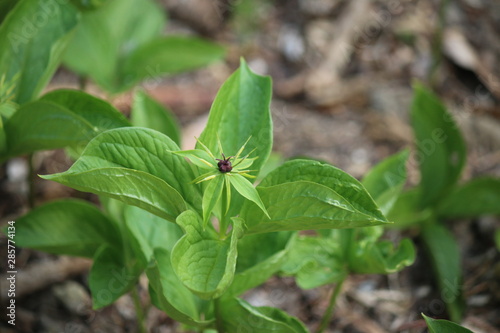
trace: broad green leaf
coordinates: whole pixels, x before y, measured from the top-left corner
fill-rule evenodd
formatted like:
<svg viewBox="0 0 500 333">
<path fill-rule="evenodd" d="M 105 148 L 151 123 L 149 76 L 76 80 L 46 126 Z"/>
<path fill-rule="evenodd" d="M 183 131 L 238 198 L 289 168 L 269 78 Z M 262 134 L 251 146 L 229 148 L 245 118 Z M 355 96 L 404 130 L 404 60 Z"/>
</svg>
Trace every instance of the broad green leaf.
<svg viewBox="0 0 500 333">
<path fill-rule="evenodd" d="M 5 80 L 6 84 L 15 86 L 13 93 L 13 101 L 22 104 L 30 101 L 37 97 L 48 82 L 57 68 L 61 59 L 62 54 L 73 34 L 75 28 L 78 22 L 78 11 L 68 2 L 37 0 L 26 0 L 18 2 L 3 21 L 0 29 L 0 79 Z M 0 96 L 0 102 L 6 97 Z"/>
<path fill-rule="evenodd" d="M 271 152 L 270 156 L 269 157 L 266 162 L 262 165 L 260 172 L 258 176 L 257 181 L 259 183 L 271 172 L 273 171 L 284 163 L 285 161 L 284 157 L 279 153 L 275 152 Z"/>
<path fill-rule="evenodd" d="M 142 271 L 145 268 L 139 260 L 132 258 L 125 258 L 123 249 L 117 249 L 106 246 L 102 246 L 97 252 L 94 258 L 94 262 L 89 275 L 89 285 L 91 292 L 94 309 L 99 309 L 111 304 L 128 291 L 134 288 Z"/>
<path fill-rule="evenodd" d="M 65 199 L 45 204 L 32 210 L 16 222 L 16 246 L 33 248 L 38 250 L 61 255 L 71 255 L 92 258 L 99 247 L 104 244 L 121 248 L 121 237 L 115 224 L 104 215 L 94 206 L 84 201 L 69 199 Z"/>
<path fill-rule="evenodd" d="M 62 106 L 88 121 L 94 128 L 97 132 L 101 132 L 105 130 L 121 127 L 127 127 L 131 125 L 124 115 L 109 103 L 79 90 L 63 89 L 59 89 L 48 93 L 41 97 L 41 100 L 51 102 Z"/>
<path fill-rule="evenodd" d="M 371 195 L 384 214 L 386 214 L 390 211 L 397 199 L 406 181 L 406 164 L 409 154 L 409 150 L 405 150 L 386 159 L 373 168 L 363 179 L 362 183 L 366 189 Z"/>
<path fill-rule="evenodd" d="M 251 201 L 257 205 L 268 218 L 270 218 L 265 206 L 259 196 L 259 194 L 251 182 L 239 174 L 229 174 L 229 173 L 225 175 L 229 180 L 231 184 L 236 190 L 240 194 L 247 199 Z"/>
<path fill-rule="evenodd" d="M 285 275 L 294 275 L 299 286 L 303 289 L 309 289 L 341 281 L 349 273 L 346 260 L 342 257 L 342 250 L 339 243 L 335 243 L 332 238 L 305 236 L 300 236 L 295 239 L 290 247 L 288 259 L 281 269 Z"/>
<path fill-rule="evenodd" d="M 202 309 L 206 306 L 206 302 L 200 299 L 184 286 L 175 273 L 170 258 L 170 252 L 164 248 L 158 248 L 154 250 L 154 263 L 150 265 L 146 271 L 149 281 L 149 286 L 152 303 L 157 307 L 166 313 L 172 318 L 187 325 L 198 327 L 205 327 L 214 320 L 201 320 Z"/>
<path fill-rule="evenodd" d="M 220 199 L 225 185 L 225 181 L 224 176 L 220 175 L 209 182 L 205 190 L 203 197 L 203 201 L 202 205 L 203 209 L 203 223 L 205 227 L 217 203 Z"/>
<path fill-rule="evenodd" d="M 141 257 L 146 264 L 150 262 L 155 248 L 161 248 L 170 251 L 183 234 L 181 229 L 176 224 L 170 223 L 161 218 L 135 206 L 126 206 L 124 214 L 126 226 L 130 232 L 130 237 L 135 239 L 137 242 L 135 250 L 136 256 Z"/>
<path fill-rule="evenodd" d="M 7 156 L 13 156 L 44 149 L 54 149 L 69 146 L 85 145 L 96 133 L 94 127 L 84 118 L 59 105 L 49 102 L 41 101 L 37 101 L 22 106 L 5 124 L 5 131 L 7 140 L 8 150 Z"/>
<path fill-rule="evenodd" d="M 81 75 L 88 76 L 108 92 L 115 93 L 128 89 L 123 82 L 121 75 L 122 64 L 133 51 L 143 44 L 160 35 L 165 23 L 165 18 L 161 9 L 155 1 L 147 0 L 109 0 L 96 10 L 85 12 L 74 36 L 64 56 L 64 63 L 71 69 Z"/>
<path fill-rule="evenodd" d="M 181 195 L 164 181 L 157 177 L 147 173 L 130 169 L 114 167 L 98 168 L 79 172 L 70 170 L 66 172 L 50 175 L 40 176 L 45 179 L 53 180 L 81 191 L 104 195 L 124 202 L 128 204 L 137 206 L 169 221 L 174 222 L 176 217 L 186 209 L 186 205 Z"/>
<path fill-rule="evenodd" d="M 402 228 L 406 228 L 423 222 L 431 218 L 433 211 L 429 208 L 421 210 L 419 206 L 421 195 L 421 189 L 417 187 L 402 193 L 397 199 L 391 210 L 387 215 L 388 220 L 395 222 L 387 227 Z"/>
<path fill-rule="evenodd" d="M 195 212 L 188 210 L 181 214 L 177 219 L 177 223 L 183 230 L 185 234 L 174 247 L 172 251 L 172 265 L 177 275 L 184 285 L 198 296 L 204 299 L 212 299 L 221 296 L 229 286 L 233 278 L 235 270 L 237 254 L 237 240 L 243 235 L 243 221 L 238 218 L 233 218 L 233 228 L 230 234 L 224 239 L 220 239 L 219 235 L 212 229 L 208 228 L 204 228 L 201 220 Z"/>
<path fill-rule="evenodd" d="M 446 320 L 438 320 L 434 319 L 422 314 L 424 318 L 429 329 L 430 333 L 473 333 L 472 331 L 457 324 Z"/>
<path fill-rule="evenodd" d="M 487 177 L 474 179 L 465 184 L 457 186 L 453 192 L 442 201 L 442 203 L 438 208 L 438 214 L 443 217 L 447 218 L 468 217 L 475 217 L 488 214 L 500 215 L 500 179 Z"/>
<path fill-rule="evenodd" d="M 225 300 L 220 303 L 220 314 L 222 318 L 223 327 L 226 332 L 262 332 L 285 333 L 306 333 L 308 332 L 304 325 L 297 319 L 290 316 L 281 310 L 275 308 L 265 307 L 255 307 L 241 299 L 234 298 Z"/>
<path fill-rule="evenodd" d="M 266 187 L 298 181 L 307 181 L 319 184 L 329 188 L 345 201 L 349 202 L 349 205 L 353 207 L 358 211 L 374 217 L 379 220 L 386 221 L 384 217 L 370 195 L 359 181 L 343 171 L 326 163 L 310 160 L 297 159 L 287 162 L 269 174 L 259 185 L 259 187 Z"/>
<path fill-rule="evenodd" d="M 271 218 L 269 219 L 250 201 L 245 202 L 241 214 L 248 228 L 247 234 L 277 231 L 349 228 L 379 225 L 387 222 L 378 209 L 373 212 L 369 212 L 364 209 L 362 211 L 358 210 L 360 202 L 357 202 L 357 207 L 329 187 L 308 181 L 297 181 L 269 187 L 257 187 L 259 194 Z"/>
<path fill-rule="evenodd" d="M 420 207 L 435 206 L 444 197 L 459 178 L 466 159 L 466 147 L 461 134 L 451 115 L 446 110 L 441 101 L 421 84 L 417 84 L 414 88 L 415 93 L 411 109 L 411 119 L 416 141 L 416 159 L 419 163 L 421 175 L 421 191 Z"/>
<path fill-rule="evenodd" d="M 462 276 L 460 262 L 460 251 L 457 242 L 446 228 L 436 223 L 427 223 L 423 226 L 421 235 L 428 250 L 428 254 L 434 267 L 434 270 L 441 293 L 442 300 L 447 304 L 448 311 L 451 319 L 456 322 L 460 322 L 464 308 L 461 289 L 462 283 Z"/>
<path fill-rule="evenodd" d="M 225 52 L 223 48 L 213 43 L 198 38 L 183 36 L 169 36 L 165 37 L 158 37 L 147 42 L 134 49 L 124 60 L 123 66 L 120 73 L 125 86 L 130 86 L 144 79 L 153 78 L 168 74 L 174 74 L 204 66 L 223 57 Z"/>
<path fill-rule="evenodd" d="M 179 146 L 181 146 L 180 141 L 181 136 L 180 133 L 180 126 L 177 120 L 171 111 L 167 109 L 148 95 L 143 91 L 140 90 L 135 93 L 131 113 L 131 120 L 134 126 L 150 128 L 158 131 L 168 136 Z"/>
<path fill-rule="evenodd" d="M 272 146 L 272 124 L 269 107 L 271 96 L 271 81 L 269 77 L 264 77 L 254 74 L 243 60 L 240 67 L 223 85 L 219 91 L 212 105 L 207 125 L 200 137 L 200 141 L 204 143 L 212 152 L 222 153 L 218 147 L 218 139 L 220 138 L 224 155 L 229 156 L 235 155 L 240 147 L 251 137 L 242 154 L 243 157 L 255 148 L 255 152 L 250 157 L 258 157 L 252 165 L 252 169 L 260 170 L 270 154 Z M 259 171 L 251 173 L 255 175 Z"/>
<path fill-rule="evenodd" d="M 51 176 L 48 178 L 59 178 L 65 176 L 68 183 L 70 177 L 78 177 L 87 173 L 99 174 L 101 169 L 121 169 L 113 172 L 119 178 L 123 172 L 134 175 L 134 179 L 116 179 L 122 186 L 128 181 L 131 185 L 137 182 L 138 187 L 152 194 L 140 192 L 130 188 L 109 187 L 113 194 L 120 195 L 131 191 L 142 197 L 157 197 L 148 203 L 152 204 L 161 198 L 170 200 L 160 204 L 162 209 L 174 213 L 182 206 L 179 200 L 183 198 L 198 211 L 201 212 L 201 195 L 197 186 L 190 183 L 195 177 L 190 166 L 185 159 L 172 153 L 180 149 L 170 138 L 154 130 L 142 128 L 119 128 L 104 132 L 95 137 L 87 146 L 82 155 L 69 170 L 63 173 Z M 142 174 L 147 184 L 140 185 Z M 164 206 L 167 202 L 174 203 L 173 207 Z M 111 186 L 115 180 L 104 181 Z M 152 185 L 160 187 L 144 189 Z M 141 207 L 155 214 L 153 210 Z M 165 215 L 158 215 L 168 219 Z M 83 183 L 77 186 L 86 185 Z M 91 182 L 96 185 L 100 184 Z"/>
<path fill-rule="evenodd" d="M 238 259 L 234 279 L 229 289 L 224 295 L 224 297 L 231 296 L 236 296 L 267 281 L 273 274 L 280 270 L 286 259 L 290 242 L 288 242 L 293 232 L 282 232 L 278 233 L 269 233 L 245 236 L 238 241 Z"/>
<path fill-rule="evenodd" d="M 361 274 L 389 274 L 399 271 L 408 266 L 412 265 L 415 260 L 416 255 L 414 246 L 410 239 L 402 239 L 399 246 L 395 248 L 392 241 L 379 240 L 383 232 L 383 228 L 379 227 L 366 228 L 358 229 L 354 231 L 356 237 L 352 243 L 349 256 L 349 267 L 351 272 Z"/>
</svg>

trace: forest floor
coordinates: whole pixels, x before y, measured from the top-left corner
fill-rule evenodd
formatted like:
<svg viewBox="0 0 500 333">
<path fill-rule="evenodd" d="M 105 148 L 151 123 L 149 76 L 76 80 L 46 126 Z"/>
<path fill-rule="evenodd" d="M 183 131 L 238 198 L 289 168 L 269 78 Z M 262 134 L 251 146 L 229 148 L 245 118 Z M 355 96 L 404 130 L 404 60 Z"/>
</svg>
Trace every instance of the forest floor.
<svg viewBox="0 0 500 333">
<path fill-rule="evenodd" d="M 409 115 L 414 80 L 429 81 L 455 118 L 464 134 L 468 149 L 468 159 L 463 181 L 482 175 L 500 176 L 500 3 L 486 0 L 468 0 L 452 1 L 440 12 L 440 1 L 382 0 L 328 0 L 256 1 L 253 7 L 245 11 L 240 8 L 243 1 L 164 0 L 164 5 L 171 18 L 168 33 L 198 34 L 221 43 L 230 50 L 225 61 L 191 73 L 143 83 L 147 92 L 175 112 L 183 127 L 183 143 L 186 148 L 194 146 L 193 140 L 202 130 L 212 101 L 219 87 L 238 65 L 240 56 L 245 58 L 254 71 L 273 77 L 274 98 L 271 107 L 274 124 L 274 152 L 283 158 L 306 156 L 327 161 L 359 179 L 380 160 L 413 144 Z M 96 311 L 92 310 L 87 281 L 90 261 L 77 258 L 59 257 L 23 248 L 18 254 L 18 313 L 16 331 L 0 325 L 2 332 L 135 332 L 136 318 L 132 298 L 126 294 L 112 306 Z M 344 285 L 328 332 L 365 333 L 393 332 L 416 333 L 427 331 L 421 313 L 447 319 L 446 310 L 434 280 L 431 265 L 417 237 L 418 230 L 388 230 L 384 237 L 397 242 L 404 237 L 412 237 L 418 250 L 415 265 L 388 276 L 372 275 L 352 275 Z M 488 216 L 470 220 L 447 221 L 460 246 L 464 278 L 462 290 L 468 305 L 463 324 L 477 333 L 500 333 L 500 254 L 493 244 L 492 230 L 500 226 L 499 218 Z M 264 285 L 247 293 L 244 297 L 253 304 L 279 307 L 302 320 L 314 331 L 328 303 L 331 286 L 310 290 L 300 290 L 291 278 L 274 277 Z M 0 167 L 0 211 L 2 225 L 28 212 L 27 158 L 17 158 Z M 83 194 L 53 182 L 35 179 L 36 205 L 58 198 L 72 196 L 98 202 L 93 195 Z M 34 157 L 35 172 L 39 174 L 63 171 L 72 163 L 61 150 L 36 153 Z M 181 332 L 180 328 L 164 314 L 153 307 L 148 307 L 146 321 L 151 332 Z M 48 88 L 77 87 L 77 77 L 61 67 Z M 113 103 L 127 115 L 130 110 L 131 94 L 125 94 L 112 99 Z M 410 162 L 408 185 L 418 184 L 418 169 Z M 144 304 L 149 303 L 145 276 L 141 281 L 140 295 Z M 86 88 L 89 92 L 105 96 L 90 82 Z M 7 247 L 2 240 L 0 250 L 3 254 Z"/>
</svg>

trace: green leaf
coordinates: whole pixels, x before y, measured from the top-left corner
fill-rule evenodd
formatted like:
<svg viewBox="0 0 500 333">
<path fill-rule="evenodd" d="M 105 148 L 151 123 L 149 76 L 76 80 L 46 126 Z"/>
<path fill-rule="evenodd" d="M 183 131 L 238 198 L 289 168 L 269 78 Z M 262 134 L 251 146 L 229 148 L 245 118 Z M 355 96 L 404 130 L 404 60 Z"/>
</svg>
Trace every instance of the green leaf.
<svg viewBox="0 0 500 333">
<path fill-rule="evenodd" d="M 466 147 L 461 134 L 453 119 L 439 99 L 422 85 L 418 84 L 414 86 L 415 94 L 412 104 L 411 113 L 412 125 L 416 139 L 417 153 L 416 158 L 420 166 L 422 190 L 420 204 L 421 209 L 436 204 L 445 197 L 452 186 L 456 183 L 459 178 L 466 159 Z"/>
<path fill-rule="evenodd" d="M 96 133 L 95 129 L 88 121 L 65 108 L 53 103 L 42 101 L 37 101 L 22 106 L 5 124 L 5 131 L 7 140 L 8 150 L 6 157 L 18 155 L 44 149 L 54 149 L 69 146 L 85 145 Z"/>
<path fill-rule="evenodd" d="M 265 307 L 254 307 L 242 299 L 226 299 L 220 305 L 220 314 L 222 318 L 222 324 L 226 332 L 262 332 L 285 333 L 306 333 L 308 332 L 304 325 L 297 319 L 290 316 L 281 310 L 275 308 Z"/>
<path fill-rule="evenodd" d="M 181 146 L 180 141 L 181 137 L 179 124 L 173 113 L 148 95 L 143 91 L 140 90 L 135 93 L 131 113 L 131 119 L 134 126 L 150 128 L 158 131 L 168 136 L 179 146 Z"/>
<path fill-rule="evenodd" d="M 388 223 L 378 210 L 371 212 L 357 210 L 360 202 L 357 202 L 357 207 L 333 190 L 323 185 L 306 181 L 297 181 L 269 187 L 258 187 L 257 190 L 271 217 L 270 221 L 260 209 L 256 209 L 256 205 L 248 201 L 244 204 L 241 214 L 248 228 L 246 234 L 278 231 L 347 228 L 378 225 L 384 223 Z"/>
<path fill-rule="evenodd" d="M 74 29 L 78 22 L 78 11 L 69 2 L 63 2 L 39 0 L 26 0 L 18 2 L 5 19 L 0 27 L 0 78 L 4 78 L 7 83 L 14 86 L 13 100 L 21 104 L 28 102 L 36 98 L 48 82 L 57 68 L 61 59 L 62 53 L 73 35 Z M 0 96 L 1 102 L 6 96 Z"/>
<path fill-rule="evenodd" d="M 238 259 L 234 279 L 230 287 L 224 295 L 224 297 L 238 296 L 244 292 L 261 284 L 268 280 L 273 274 L 280 270 L 286 259 L 289 249 L 290 239 L 293 233 L 291 232 L 280 232 L 278 233 L 271 233 L 251 235 L 244 237 L 238 241 Z"/>
<path fill-rule="evenodd" d="M 121 74 L 125 85 L 130 86 L 144 79 L 153 78 L 168 74 L 174 74 L 198 68 L 208 64 L 223 57 L 225 52 L 223 48 L 215 44 L 199 38 L 180 36 L 169 36 L 167 37 L 158 37 L 141 45 L 134 50 L 129 55 L 124 61 Z"/>
<path fill-rule="evenodd" d="M 19 105 L 15 103 L 8 101 L 0 104 L 0 117 L 5 121 L 6 121 L 11 118 L 12 115 L 19 109 Z"/>
<path fill-rule="evenodd" d="M 464 308 L 464 304 L 461 291 L 462 281 L 462 276 L 460 262 L 460 254 L 459 247 L 454 238 L 446 228 L 436 223 L 427 223 L 423 226 L 421 235 L 428 250 L 428 254 L 434 267 L 434 270 L 441 293 L 442 300 L 447 304 L 448 311 L 451 319 L 456 322 L 460 322 Z"/>
<path fill-rule="evenodd" d="M 170 223 L 161 218 L 135 206 L 126 206 L 124 214 L 125 218 L 125 222 L 130 234 L 130 237 L 135 239 L 138 243 L 132 244 L 137 257 L 141 257 L 145 264 L 149 263 L 152 258 L 154 249 L 159 248 L 165 249 L 171 251 L 176 242 L 180 239 L 183 234 L 179 226 L 173 223 Z"/>
<path fill-rule="evenodd" d="M 99 309 L 111 304 L 134 287 L 138 280 L 139 276 L 145 267 L 136 259 L 124 258 L 124 251 L 120 249 L 111 248 L 107 246 L 102 246 L 97 252 L 94 258 L 94 262 L 89 275 L 89 285 L 91 292 L 94 309 Z"/>
<path fill-rule="evenodd" d="M 406 180 L 406 164 L 409 154 L 409 150 L 405 150 L 386 159 L 370 170 L 370 172 L 366 174 L 362 182 L 364 186 L 371 195 L 384 214 L 387 214 L 391 209 L 396 201 L 402 190 Z"/>
<path fill-rule="evenodd" d="M 401 228 L 405 228 L 427 221 L 434 214 L 432 210 L 428 208 L 422 210 L 419 208 L 419 204 L 421 196 L 421 189 L 417 187 L 402 193 L 397 199 L 391 210 L 387 215 L 388 220 L 394 221 L 394 224 L 388 225 L 388 227 Z"/>
<path fill-rule="evenodd" d="M 45 94 L 40 100 L 54 103 L 64 107 L 79 116 L 88 121 L 94 128 L 97 132 L 101 132 L 105 130 L 122 127 L 127 127 L 131 125 L 124 115 L 109 103 L 84 92 L 78 90 L 64 89 L 60 89 Z"/>
<path fill-rule="evenodd" d="M 452 218 L 475 217 L 488 214 L 500 215 L 500 179 L 488 177 L 475 179 L 465 184 L 457 186 L 451 194 L 444 199 L 438 209 L 438 214 L 443 217 L 448 218 Z"/>
<path fill-rule="evenodd" d="M 374 217 L 379 220 L 386 221 L 384 217 L 370 195 L 359 181 L 343 171 L 326 163 L 310 160 L 297 159 L 287 162 L 272 172 L 260 183 L 259 187 L 266 187 L 298 181 L 307 181 L 319 184 L 329 188 L 345 201 L 348 201 L 350 206 L 354 207 L 358 211 Z"/>
<path fill-rule="evenodd" d="M 226 157 L 235 155 L 240 147 L 251 137 L 242 154 L 243 157 L 255 148 L 254 156 L 260 157 L 252 164 L 252 169 L 260 170 L 270 154 L 272 146 L 272 124 L 269 107 L 271 96 L 271 81 L 269 77 L 264 77 L 254 74 L 243 60 L 240 67 L 223 85 L 219 91 L 212 105 L 207 125 L 200 137 L 200 141 L 204 143 L 211 151 L 220 153 L 217 142 L 219 137 Z M 258 171 L 250 174 L 256 175 Z"/>
<path fill-rule="evenodd" d="M 206 226 L 211 215 L 214 209 L 222 194 L 225 185 L 225 181 L 224 176 L 220 175 L 209 182 L 205 190 L 203 197 L 203 201 L 202 205 L 203 209 L 203 225 Z"/>
<path fill-rule="evenodd" d="M 290 248 L 288 259 L 281 269 L 285 275 L 294 275 L 299 286 L 303 289 L 309 289 L 337 282 L 343 280 L 348 273 L 347 260 L 344 260 L 340 244 L 327 237 L 299 236 L 293 242 Z"/>
<path fill-rule="evenodd" d="M 256 204 L 269 219 L 270 217 L 265 206 L 259 196 L 259 194 L 251 182 L 239 174 L 228 173 L 226 175 L 231 183 L 239 194 Z"/>
<path fill-rule="evenodd" d="M 161 179 L 157 177 L 147 173 L 130 169 L 116 167 L 112 168 L 103 168 L 91 169 L 87 171 L 78 172 L 70 169 L 66 172 L 57 174 L 41 176 L 43 179 L 53 180 L 81 191 L 104 195 L 124 202 L 128 204 L 137 206 L 169 221 L 174 222 L 176 217 L 186 209 L 186 205 L 181 195 L 174 189 Z"/>
<path fill-rule="evenodd" d="M 200 299 L 184 286 L 175 273 L 170 258 L 170 252 L 163 248 L 157 248 L 154 252 L 154 263 L 150 265 L 146 271 L 149 281 L 150 292 L 152 303 L 175 320 L 190 326 L 199 327 L 203 327 L 213 322 L 213 319 L 201 320 L 201 314 L 206 302 Z"/>
<path fill-rule="evenodd" d="M 233 228 L 230 235 L 224 239 L 220 239 L 218 234 L 212 229 L 208 228 L 203 229 L 203 224 L 199 217 L 195 212 L 188 210 L 181 214 L 177 219 L 177 224 L 184 230 L 185 234 L 174 247 L 172 251 L 172 265 L 178 277 L 184 284 L 189 289 L 198 296 L 204 299 L 212 299 L 221 296 L 229 286 L 233 278 L 235 270 L 237 254 L 237 239 L 242 236 L 243 221 L 238 218 L 232 218 L 233 224 Z"/>
<path fill-rule="evenodd" d="M 495 233 L 495 241 L 497 249 L 500 251 L 500 229 L 497 229 Z"/>
<path fill-rule="evenodd" d="M 123 63 L 138 47 L 160 35 L 165 23 L 163 12 L 156 2 L 148 0 L 112 0 L 105 3 L 96 10 L 85 12 L 82 16 L 81 22 L 64 56 L 64 61 L 67 66 L 78 74 L 91 77 L 97 84 L 109 92 L 116 93 L 130 88 L 124 84 L 121 72 Z"/>
<path fill-rule="evenodd" d="M 68 199 L 48 203 L 34 209 L 16 221 L 16 246 L 27 247 L 51 253 L 62 255 L 71 255 L 92 258 L 99 247 L 104 244 L 116 247 L 121 247 L 121 237 L 115 224 L 104 215 L 94 206 L 84 201 Z"/>
<path fill-rule="evenodd" d="M 429 329 L 430 333 L 473 333 L 472 331 L 461 326 L 455 323 L 445 320 L 438 320 L 425 316 L 427 315 L 421 314 L 424 318 Z"/>
<path fill-rule="evenodd" d="M 404 268 L 413 264 L 416 256 L 415 249 L 411 240 L 407 239 L 402 240 L 396 249 L 392 241 L 378 241 L 383 233 L 383 228 L 379 227 L 371 227 L 359 229 L 354 231 L 355 235 L 355 240 L 350 244 L 349 263 L 350 272 L 361 274 L 388 274 L 400 271 Z"/>
<path fill-rule="evenodd" d="M 82 155 L 68 171 L 45 178 L 52 179 L 64 177 L 66 185 L 70 186 L 71 177 L 81 178 L 91 174 L 101 177 L 106 177 L 100 170 L 105 170 L 110 176 L 115 175 L 116 179 L 103 180 L 111 191 L 110 195 L 118 195 L 131 196 L 136 199 L 147 198 L 157 198 L 152 200 L 146 200 L 150 204 L 159 203 L 163 211 L 177 214 L 178 210 L 184 206 L 179 199 L 183 198 L 193 207 L 201 213 L 201 195 L 198 187 L 190 183 L 195 177 L 189 164 L 183 158 L 170 152 L 180 149 L 170 138 L 154 130 L 142 128 L 118 128 L 101 133 L 90 141 Z M 139 186 L 140 191 L 129 188 L 123 188 L 113 184 L 116 180 L 122 187 L 128 182 L 130 186 Z M 134 179 L 117 179 L 129 174 Z M 173 207 L 167 207 L 164 203 L 173 203 Z M 90 179 L 93 185 L 100 186 L 97 182 Z M 80 187 L 87 184 L 83 182 L 75 185 Z M 155 214 L 156 212 L 145 207 L 141 207 Z M 141 185 L 141 176 L 147 183 Z M 148 188 L 148 186 L 160 186 L 156 188 Z M 168 219 L 164 214 L 159 216 Z M 120 170 L 112 171 L 115 167 Z M 169 199 L 162 203 L 165 199 Z"/>
</svg>

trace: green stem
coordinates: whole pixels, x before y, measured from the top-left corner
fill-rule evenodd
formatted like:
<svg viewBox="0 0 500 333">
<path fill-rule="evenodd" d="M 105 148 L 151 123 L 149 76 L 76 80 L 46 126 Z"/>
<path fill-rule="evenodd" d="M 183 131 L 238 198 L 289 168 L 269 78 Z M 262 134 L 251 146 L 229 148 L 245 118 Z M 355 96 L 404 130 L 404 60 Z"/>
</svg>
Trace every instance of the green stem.
<svg viewBox="0 0 500 333">
<path fill-rule="evenodd" d="M 337 283 L 330 299 L 329 304 L 325 312 L 321 321 L 320 325 L 317 330 L 316 333 L 322 333 L 326 328 L 330 322 L 333 314 L 333 310 L 336 302 L 336 300 L 342 288 L 342 286 L 345 280 L 345 276 L 344 278 L 338 282 Z"/>
<path fill-rule="evenodd" d="M 227 190 L 225 186 L 224 186 L 220 200 L 221 204 L 221 215 L 219 223 L 219 234 L 221 238 L 225 237 L 227 231 L 228 225 L 229 220 L 228 222 L 226 211 L 227 199 Z"/>
<path fill-rule="evenodd" d="M 87 79 L 86 76 L 82 75 L 81 75 L 79 76 L 78 77 L 78 85 L 80 90 L 85 91 L 87 83 Z"/>
<path fill-rule="evenodd" d="M 140 333 L 146 333 L 147 331 L 145 325 L 145 316 L 140 299 L 137 289 L 137 286 L 134 286 L 134 288 L 132 288 L 131 293 L 133 299 L 136 312 L 138 331 Z"/>
<path fill-rule="evenodd" d="M 220 298 L 216 298 L 214 301 L 214 309 L 216 321 L 216 328 L 218 333 L 225 333 L 224 327 L 221 314 L 220 311 L 221 311 L 220 306 Z"/>
</svg>

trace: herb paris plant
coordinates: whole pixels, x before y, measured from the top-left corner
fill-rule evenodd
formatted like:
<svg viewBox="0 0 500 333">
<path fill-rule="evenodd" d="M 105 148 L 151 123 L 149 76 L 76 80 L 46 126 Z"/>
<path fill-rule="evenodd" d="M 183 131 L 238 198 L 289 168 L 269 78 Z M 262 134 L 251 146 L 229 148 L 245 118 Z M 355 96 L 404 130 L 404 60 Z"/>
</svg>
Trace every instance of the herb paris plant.
<svg viewBox="0 0 500 333">
<path fill-rule="evenodd" d="M 395 227 L 418 227 L 421 231 L 420 235 L 427 249 L 429 257 L 434 269 L 442 300 L 446 304 L 451 320 L 460 323 L 465 307 L 462 291 L 463 285 L 459 246 L 452 234 L 444 225 L 444 221 L 450 219 L 474 217 L 485 214 L 493 214 L 500 215 L 500 180 L 492 177 L 480 177 L 460 185 L 459 181 L 467 157 L 465 141 L 452 116 L 438 98 L 421 84 L 416 84 L 411 113 L 412 123 L 416 141 L 416 150 L 414 162 L 420 169 L 421 178 L 418 187 L 404 191 L 388 214 L 391 220 L 396 221 Z"/>
<path fill-rule="evenodd" d="M 249 180 L 258 175 L 272 148 L 272 125 L 269 107 L 271 92 L 271 79 L 253 74 L 243 60 L 240 67 L 224 84 L 213 103 L 207 125 L 194 150 L 182 151 L 172 139 L 161 133 L 147 128 L 125 127 L 104 131 L 91 140 L 78 159 L 65 173 L 42 176 L 80 190 L 100 195 L 109 216 L 116 221 L 125 220 L 126 224 L 118 223 L 123 247 L 132 244 L 131 255 L 123 257 L 119 246 L 113 244 L 106 249 L 89 250 L 85 254 L 94 258 L 96 269 L 92 291 L 106 290 L 106 274 L 97 274 L 110 264 L 117 269 L 122 266 L 135 277 L 148 261 L 147 271 L 152 302 L 175 319 L 187 325 L 202 328 L 215 328 L 220 332 L 233 332 L 243 328 L 256 332 L 307 332 L 302 323 L 278 309 L 252 306 L 237 296 L 261 283 L 281 269 L 297 230 L 352 228 L 387 224 L 387 220 L 363 185 L 348 174 L 330 165 L 310 160 L 298 160 L 287 162 L 265 177 L 256 188 Z M 181 230 L 176 237 L 163 233 L 166 241 L 153 240 L 147 214 L 153 214 L 157 220 Z M 34 210 L 19 227 L 49 238 L 31 222 L 40 214 Z M 43 245 L 42 249 L 50 249 L 64 253 L 68 248 Z M 37 248 L 36 243 L 31 243 L 21 236 L 19 243 Z M 134 268 L 126 268 L 136 260 L 142 263 Z M 112 297 L 128 290 L 129 284 Z M 62 241 L 51 238 L 46 243 Z M 104 306 L 105 301 L 93 306 Z M 39 219 L 44 224 L 50 221 Z"/>
</svg>

